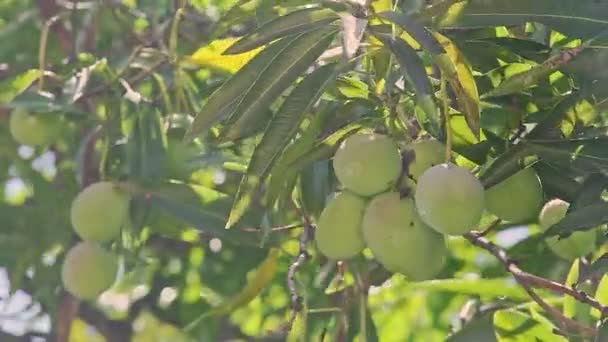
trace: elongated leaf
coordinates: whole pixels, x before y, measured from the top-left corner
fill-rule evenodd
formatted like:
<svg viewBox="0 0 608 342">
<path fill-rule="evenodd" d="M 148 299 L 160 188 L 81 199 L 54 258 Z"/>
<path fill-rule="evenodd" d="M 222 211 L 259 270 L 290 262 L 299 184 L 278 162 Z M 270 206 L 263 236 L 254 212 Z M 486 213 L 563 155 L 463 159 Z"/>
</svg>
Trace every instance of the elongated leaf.
<svg viewBox="0 0 608 342">
<path fill-rule="evenodd" d="M 327 104 L 321 109 L 316 114 L 306 129 L 297 140 L 287 146 L 276 162 L 272 169 L 269 183 L 265 198 L 266 205 L 273 206 L 281 191 L 291 191 L 291 188 L 286 189 L 284 184 L 292 184 L 296 174 L 290 167 L 291 163 L 304 154 L 314 145 L 315 141 L 325 125 L 329 117 L 336 112 L 338 105 L 335 101 Z"/>
<path fill-rule="evenodd" d="M 258 47 L 242 53 L 236 54 L 226 55 L 226 50 L 238 40 L 235 38 L 226 38 L 224 39 L 216 40 L 201 48 L 194 52 L 191 56 L 187 56 L 185 59 L 187 62 L 201 66 L 206 66 L 226 71 L 231 73 L 235 73 L 239 70 L 263 50 L 263 47 Z"/>
<path fill-rule="evenodd" d="M 413 17 L 406 14 L 392 11 L 385 11 L 377 15 L 381 18 L 390 21 L 402 27 L 408 33 L 426 50 L 433 55 L 440 55 L 445 53 L 444 49 L 430 31 L 429 31 Z"/>
<path fill-rule="evenodd" d="M 412 283 L 408 286 L 415 289 L 423 289 L 433 291 L 443 291 L 457 293 L 461 294 L 478 295 L 485 298 L 498 298 L 504 296 L 514 300 L 526 300 L 528 297 L 526 293 L 517 283 L 510 279 L 448 279 L 444 280 L 434 280 Z"/>
<path fill-rule="evenodd" d="M 604 190 L 608 185 L 608 177 L 601 174 L 591 174 L 584 182 L 580 187 L 577 196 L 575 200 L 572 204 L 569 210 L 575 210 L 580 207 L 584 207 L 593 203 L 601 201 L 601 197 Z"/>
<path fill-rule="evenodd" d="M 553 72 L 571 60 L 582 51 L 582 48 L 572 48 L 574 49 L 569 49 L 558 55 L 552 57 L 541 64 L 537 65 L 526 71 L 516 74 L 504 81 L 495 88 L 482 96 L 484 98 L 494 97 L 508 95 L 513 93 L 522 91 L 538 83 L 549 76 Z"/>
<path fill-rule="evenodd" d="M 604 137 L 600 138 L 560 140 L 538 140 L 526 143 L 530 150 L 547 161 L 567 167 L 571 167 L 603 173 L 608 165 L 608 139 Z"/>
<path fill-rule="evenodd" d="M 246 173 L 242 179 L 237 192 L 235 203 L 231 212 L 226 227 L 230 228 L 239 220 L 247 209 L 253 197 L 259 186 L 267 176 L 270 169 L 279 155 L 296 132 L 304 116 L 323 93 L 325 86 L 334 78 L 336 65 L 330 64 L 318 69 L 299 83 L 282 105 L 275 116 L 269 124 L 262 139 L 254 151 Z"/>
<path fill-rule="evenodd" d="M 525 158 L 534 154 L 526 143 L 521 143 L 514 146 L 491 163 L 487 169 L 483 170 L 480 176 L 480 180 L 486 189 L 494 185 L 499 183 L 517 172 L 526 166 Z"/>
<path fill-rule="evenodd" d="M 445 36 L 439 39 L 450 49 L 446 50 L 444 46 L 438 39 L 421 24 L 412 17 L 402 13 L 390 11 L 379 14 L 380 17 L 388 20 L 400 26 L 410 34 L 414 39 L 418 41 L 425 50 L 432 54 L 434 60 L 449 83 L 456 96 L 460 109 L 465 115 L 467 123 L 477 138 L 479 139 L 480 129 L 479 123 L 480 119 L 479 106 L 479 101 L 476 86 L 470 70 L 462 55 Z"/>
<path fill-rule="evenodd" d="M 12 79 L 3 80 L 0 84 L 0 104 L 6 104 L 12 101 L 15 97 L 23 92 L 36 80 L 40 77 L 41 71 L 37 69 L 33 69 L 25 72 L 19 75 Z"/>
<path fill-rule="evenodd" d="M 426 115 L 426 120 L 420 120 L 428 125 L 429 131 L 435 135 L 439 134 L 440 128 L 440 120 L 436 105 L 434 101 L 433 89 L 429 79 L 423 62 L 414 49 L 401 38 L 393 37 L 383 34 L 375 35 L 387 46 L 388 46 L 396 57 L 404 76 L 413 87 L 416 94 L 416 102 L 422 109 Z"/>
<path fill-rule="evenodd" d="M 590 38 L 608 28 L 608 3 L 604 1 L 586 0 L 573 1 L 569 0 L 469 0 L 455 3 L 438 23 L 440 27 L 476 27 L 518 25 L 527 22 L 539 22 L 551 27 L 556 30 L 571 36 L 583 38 Z"/>
<path fill-rule="evenodd" d="M 140 104 L 131 106 L 133 107 L 142 106 L 136 114 L 135 123 L 130 135 L 127 147 L 130 174 L 143 183 L 150 185 L 160 182 L 166 174 L 166 149 L 167 143 L 162 132 L 162 126 L 160 113 L 158 111 L 149 109 L 147 104 Z"/>
<path fill-rule="evenodd" d="M 183 330 L 190 331 L 193 329 L 205 319 L 211 316 L 217 316 L 229 314 L 238 308 L 248 303 L 252 300 L 263 290 L 267 287 L 276 275 L 278 268 L 278 262 L 279 250 L 272 248 L 267 257 L 253 272 L 247 284 L 236 295 L 201 315 L 196 319 L 187 325 Z"/>
<path fill-rule="evenodd" d="M 603 202 L 589 205 L 570 212 L 559 222 L 551 227 L 547 231 L 543 232 L 545 236 L 562 235 L 568 235 L 576 231 L 584 231 L 592 229 L 600 225 L 608 222 L 608 203 Z"/>
<path fill-rule="evenodd" d="M 577 301 L 573 298 L 569 296 L 565 296 L 563 303 L 563 315 L 569 318 L 574 318 L 577 313 Z M 565 286 L 571 286 L 574 284 L 578 283 L 580 271 L 579 259 L 575 259 L 572 264 L 565 281 Z"/>
<path fill-rule="evenodd" d="M 224 225 L 227 219 L 232 198 L 225 194 L 205 187 L 178 183 L 172 183 L 147 192 L 148 197 L 147 199 L 151 206 L 175 217 L 212 236 L 222 239 L 230 240 L 231 242 L 253 246 L 257 246 L 259 242 L 255 234 L 244 234 L 236 230 L 225 230 Z"/>
<path fill-rule="evenodd" d="M 265 69 L 279 53 L 285 49 L 292 40 L 287 38 L 275 43 L 266 48 L 215 91 L 211 95 L 201 110 L 196 116 L 190 128 L 186 133 L 184 139 L 186 141 L 190 141 L 200 134 L 205 132 L 214 124 L 230 111 L 230 107 L 235 105 L 242 97 L 245 91 L 251 87 L 257 79 L 261 71 Z"/>
<path fill-rule="evenodd" d="M 444 48 L 451 61 L 455 65 L 456 74 L 452 76 L 448 75 L 448 79 L 456 95 L 457 100 L 462 110 L 464 110 L 465 118 L 469 127 L 479 140 L 480 118 L 479 95 L 475 80 L 473 76 L 472 69 L 462 53 L 451 41 L 450 39 L 445 36 L 435 32 L 435 36 Z M 441 69 L 444 73 L 452 67 L 446 67 Z"/>
<path fill-rule="evenodd" d="M 339 18 L 336 12 L 329 9 L 319 8 L 308 8 L 306 9 L 298 10 L 277 18 L 267 23 L 253 32 L 237 41 L 224 52 L 224 54 L 237 54 L 254 49 L 270 42 L 278 38 L 291 34 L 299 33 L 331 23 Z"/>
<path fill-rule="evenodd" d="M 537 320 L 531 316 L 514 310 L 501 310 L 494 313 L 494 325 L 498 341 L 503 342 L 544 341 L 567 342 L 567 339 L 562 336 L 553 333 L 555 327 L 545 320 L 541 321 Z"/>
<path fill-rule="evenodd" d="M 290 161 L 285 160 L 285 164 L 280 165 L 287 173 L 287 177 L 283 178 L 284 183 L 276 182 L 272 182 L 269 186 L 267 198 L 268 203 L 272 203 L 276 200 L 282 189 L 281 186 L 292 179 L 303 169 L 316 161 L 331 158 L 342 141 L 349 136 L 355 133 L 362 128 L 361 123 L 353 123 L 340 129 L 320 142 L 311 146 L 300 146 L 304 148 L 300 151 L 294 151 L 296 155 L 294 159 Z"/>
<path fill-rule="evenodd" d="M 467 342 L 474 341 L 497 342 L 497 340 L 494 332 L 493 313 L 487 313 L 469 323 L 460 330 L 447 338 L 445 342 Z"/>
<path fill-rule="evenodd" d="M 333 40 L 336 30 L 333 26 L 328 28 L 320 29 L 298 35 L 286 48 L 276 55 L 272 62 L 263 69 L 256 80 L 246 91 L 242 99 L 226 124 L 226 128 L 222 135 L 223 140 L 230 140 L 238 138 L 245 129 L 256 121 L 258 114 L 269 108 L 270 104 L 306 70 L 325 50 Z"/>
</svg>

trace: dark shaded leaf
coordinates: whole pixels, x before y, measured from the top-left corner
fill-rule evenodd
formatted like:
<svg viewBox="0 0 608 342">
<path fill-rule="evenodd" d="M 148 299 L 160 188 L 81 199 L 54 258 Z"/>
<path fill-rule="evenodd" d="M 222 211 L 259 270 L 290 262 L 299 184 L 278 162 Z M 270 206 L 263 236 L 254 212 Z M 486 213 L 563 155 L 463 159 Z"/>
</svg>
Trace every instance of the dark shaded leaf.
<svg viewBox="0 0 608 342">
<path fill-rule="evenodd" d="M 608 273 L 608 254 L 604 254 L 598 258 L 591 263 L 588 267 L 584 268 L 584 272 L 581 273 L 577 283 L 581 283 L 585 281 L 597 277 L 599 280 L 604 274 Z M 573 285 L 571 284 L 565 284 L 568 285 Z"/>
<path fill-rule="evenodd" d="M 427 123 L 429 130 L 433 135 L 438 136 L 440 129 L 440 119 L 434 99 L 433 89 L 430 81 L 426 73 L 426 70 L 423 62 L 414 49 L 402 39 L 384 34 L 375 34 L 384 44 L 388 46 L 396 57 L 400 65 L 400 68 L 404 76 L 413 87 L 416 94 L 416 99 L 417 105 L 421 107 L 425 114 L 426 120 L 422 120 L 424 124 Z"/>
<path fill-rule="evenodd" d="M 192 140 L 197 136 L 204 133 L 213 125 L 223 117 L 231 113 L 242 98 L 244 94 L 256 81 L 260 73 L 273 61 L 275 57 L 287 47 L 291 42 L 293 38 L 289 37 L 277 42 L 264 49 L 219 88 L 213 92 L 201 110 L 196 116 L 191 126 L 184 136 L 186 142 Z"/>
<path fill-rule="evenodd" d="M 459 342 L 482 341 L 492 342 L 497 341 L 494 331 L 493 313 L 488 313 L 470 322 L 457 332 L 449 336 L 446 340 L 446 342 Z"/>
<path fill-rule="evenodd" d="M 484 169 L 481 173 L 479 178 L 486 189 L 491 187 L 499 183 L 519 171 L 529 163 L 533 163 L 533 158 L 526 161 L 526 157 L 534 155 L 526 143 L 521 143 L 514 146 L 505 153 L 502 154 L 490 164 L 488 168 Z"/>
<path fill-rule="evenodd" d="M 329 64 L 318 69 L 300 82 L 284 102 L 267 127 L 261 141 L 256 147 L 251 158 L 247 171 L 240 184 L 237 193 L 235 202 L 226 225 L 228 229 L 239 220 L 247 209 L 259 187 L 267 176 L 270 169 L 289 141 L 295 134 L 304 116 L 310 109 L 322 94 L 327 84 L 335 77 L 336 64 Z"/>
<path fill-rule="evenodd" d="M 325 50 L 333 40 L 336 30 L 333 26 L 328 28 L 320 29 L 298 35 L 287 47 L 276 55 L 272 60 L 260 73 L 253 84 L 245 90 L 244 94 L 235 110 L 230 116 L 222 134 L 222 139 L 229 140 L 240 138 L 244 130 L 256 121 L 258 114 L 269 108 L 270 104 L 306 70 Z"/>
<path fill-rule="evenodd" d="M 608 222 L 608 203 L 601 202 L 578 208 L 578 209 L 567 213 L 566 217 L 543 233 L 544 236 L 551 236 L 556 235 L 565 236 L 577 231 L 586 231 Z"/>
<path fill-rule="evenodd" d="M 259 237 L 255 234 L 239 232 L 238 230 L 228 230 L 224 229 L 224 225 L 227 219 L 232 199 L 227 195 L 206 187 L 177 183 L 172 183 L 157 189 L 153 190 L 147 192 L 147 200 L 153 208 L 159 209 L 189 224 L 207 234 L 222 239 L 226 239 L 232 242 L 253 246 L 257 246 L 259 242 Z M 193 200 L 185 201 L 184 196 Z"/>
<path fill-rule="evenodd" d="M 582 185 L 580 186 L 577 197 L 571 205 L 569 210 L 575 210 L 580 207 L 584 207 L 592 204 L 595 202 L 601 201 L 601 195 L 604 190 L 608 185 L 608 177 L 601 174 L 592 174 L 586 178 Z"/>
<path fill-rule="evenodd" d="M 440 27 L 476 27 L 518 25 L 528 22 L 539 22 L 565 34 L 581 38 L 590 38 L 608 28 L 608 3 L 603 1 L 587 0 L 574 1 L 568 0 L 537 0 L 532 2 L 527 0 L 472 0 L 455 3 L 438 23 Z"/>
<path fill-rule="evenodd" d="M 159 183 L 163 179 L 166 174 L 166 142 L 165 137 L 162 131 L 162 120 L 160 114 L 157 110 L 150 108 L 148 104 L 131 105 L 135 108 L 141 106 L 137 112 L 134 125 L 130 133 L 127 147 L 129 170 L 130 175 L 144 184 L 150 185 Z"/>
</svg>

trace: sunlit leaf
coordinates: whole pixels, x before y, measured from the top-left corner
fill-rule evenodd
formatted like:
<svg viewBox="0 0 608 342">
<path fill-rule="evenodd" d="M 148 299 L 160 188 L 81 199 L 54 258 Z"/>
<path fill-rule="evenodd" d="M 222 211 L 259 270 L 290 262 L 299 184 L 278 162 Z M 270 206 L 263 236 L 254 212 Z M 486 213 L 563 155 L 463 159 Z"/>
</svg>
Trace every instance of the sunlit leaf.
<svg viewBox="0 0 608 342">
<path fill-rule="evenodd" d="M 226 38 L 224 39 L 216 40 L 205 46 L 200 48 L 191 55 L 186 57 L 185 60 L 190 63 L 201 66 L 217 68 L 232 73 L 234 73 L 238 71 L 258 54 L 263 48 L 263 46 L 257 46 L 253 48 L 237 54 L 227 54 L 228 49 L 232 47 L 237 40 L 236 38 Z"/>
<path fill-rule="evenodd" d="M 15 97 L 23 92 L 35 81 L 40 77 L 41 71 L 37 69 L 33 69 L 25 72 L 11 79 L 3 80 L 0 84 L 0 104 L 6 104 L 12 101 Z"/>
<path fill-rule="evenodd" d="M 494 315 L 494 325 L 498 342 L 516 342 L 539 341 L 546 341 L 567 342 L 568 340 L 562 336 L 558 335 L 552 331 L 556 328 L 545 322 L 541 322 L 526 314 L 513 310 L 499 310 Z"/>
<path fill-rule="evenodd" d="M 459 105 L 464 112 L 467 123 L 475 135 L 479 138 L 480 120 L 480 111 L 479 96 L 475 79 L 473 76 L 472 69 L 462 53 L 449 38 L 436 32 L 435 36 L 441 44 L 455 67 L 456 71 L 455 79 L 448 74 L 447 76 L 454 91 Z M 449 68 L 446 67 L 441 71 L 446 72 Z"/>
</svg>

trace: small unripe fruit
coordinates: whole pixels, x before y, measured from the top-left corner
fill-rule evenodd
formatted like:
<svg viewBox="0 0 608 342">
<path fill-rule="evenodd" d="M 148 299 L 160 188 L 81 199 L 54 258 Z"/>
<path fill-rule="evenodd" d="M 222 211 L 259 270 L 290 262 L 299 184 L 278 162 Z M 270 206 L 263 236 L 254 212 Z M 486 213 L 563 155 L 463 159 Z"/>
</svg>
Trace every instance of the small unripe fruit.
<svg viewBox="0 0 608 342">
<path fill-rule="evenodd" d="M 407 157 L 412 158 L 408 166 L 408 176 L 415 180 L 416 180 L 421 176 L 423 172 L 432 167 L 443 163 L 445 159 L 445 146 L 436 140 L 425 140 L 423 141 L 419 141 L 412 144 L 408 147 L 406 151 L 412 153 Z"/>
<path fill-rule="evenodd" d="M 336 259 L 346 259 L 355 256 L 364 249 L 364 243 L 361 230 L 362 219 L 365 206 L 365 201 L 358 196 L 346 191 L 339 194 L 331 200 L 323 211 L 320 216 L 315 233 L 316 244 L 321 253 L 329 258 Z"/>
<path fill-rule="evenodd" d="M 128 194 L 118 190 L 111 182 L 98 182 L 88 186 L 81 192 L 77 196 L 72 203 L 71 212 L 71 222 L 75 231 L 83 240 L 104 242 L 118 237 L 121 229 L 128 219 L 130 198 Z"/>
<path fill-rule="evenodd" d="M 400 175 L 402 167 L 400 154 L 397 145 L 389 137 L 378 134 L 356 134 L 344 140 L 334 156 L 333 165 L 336 176 L 342 185 L 349 190 L 357 194 L 364 196 L 370 196 L 381 192 L 394 185 Z"/>
<path fill-rule="evenodd" d="M 535 171 L 531 168 L 527 168 L 520 171 L 503 181 L 486 190 L 486 209 L 491 213 L 503 220 L 515 223 L 518 223 L 535 219 L 543 206 L 543 192 L 541 183 Z"/>
<path fill-rule="evenodd" d="M 587 231 L 578 231 L 574 232 L 569 236 L 560 239 L 558 236 L 553 236 L 546 239 L 549 248 L 557 255 L 566 259 L 572 259 L 584 256 L 594 251 L 596 244 L 596 233 L 594 229 Z M 545 231 L 562 220 L 566 215 L 570 204 L 560 199 L 553 199 L 544 205 L 539 216 L 539 223 L 543 231 Z"/>
<path fill-rule="evenodd" d="M 112 254 L 93 242 L 80 242 L 69 250 L 66 255 L 63 263 L 61 276 L 63 284 L 66 290 L 76 297 L 85 300 L 93 300 L 115 283 L 118 268 L 117 258 Z"/>
<path fill-rule="evenodd" d="M 388 270 L 400 273 L 415 281 L 430 279 L 438 274 L 445 264 L 447 249 L 444 236 L 435 231 L 423 223 L 416 212 L 414 202 L 409 198 L 400 198 L 400 193 L 391 192 L 376 196 L 366 208 L 362 225 L 364 238 L 374 257 Z"/>
<path fill-rule="evenodd" d="M 21 108 L 17 108 L 11 114 L 9 123 L 11 135 L 19 144 L 31 146 L 45 146 L 50 144 L 59 137 L 61 126 L 61 120 L 57 115 L 47 114 L 42 114 L 34 115 Z"/>
<path fill-rule="evenodd" d="M 484 192 L 483 187 L 479 180 L 468 170 L 450 163 L 435 166 L 425 171 L 419 179 L 415 194 L 416 207 L 421 218 L 426 224 L 441 233 L 451 235 L 461 235 L 467 233 L 479 223 L 484 209 Z"/>
</svg>

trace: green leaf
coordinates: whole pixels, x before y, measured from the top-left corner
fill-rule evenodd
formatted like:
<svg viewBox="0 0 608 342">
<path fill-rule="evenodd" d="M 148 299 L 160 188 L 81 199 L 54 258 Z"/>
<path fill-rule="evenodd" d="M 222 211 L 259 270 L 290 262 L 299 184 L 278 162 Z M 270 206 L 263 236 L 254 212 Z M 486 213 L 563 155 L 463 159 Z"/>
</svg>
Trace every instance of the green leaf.
<svg viewBox="0 0 608 342">
<path fill-rule="evenodd" d="M 497 336 L 499 342 L 516 342 L 543 341 L 568 342 L 564 337 L 553 333 L 555 327 L 545 321 L 541 322 L 535 319 L 531 316 L 515 310 L 499 310 L 494 315 L 494 325 Z"/>
<path fill-rule="evenodd" d="M 573 262 L 564 283 L 567 286 L 571 286 L 578 283 L 580 273 L 579 260 L 577 257 Z M 565 296 L 563 303 L 563 315 L 569 318 L 574 318 L 577 313 L 577 300 L 570 296 Z"/>
<path fill-rule="evenodd" d="M 459 1 L 453 5 L 443 18 L 438 20 L 438 25 L 443 28 L 456 27 L 488 27 L 518 25 L 528 22 L 539 22 L 567 35 L 582 38 L 590 38 L 608 28 L 608 3 L 603 1 L 585 0 L 576 1 L 566 0 L 537 0 L 533 1 L 525 0 L 471 0 L 467 1 Z"/>
<path fill-rule="evenodd" d="M 402 13 L 390 11 L 378 14 L 380 18 L 386 19 L 400 26 L 412 36 L 426 50 L 432 55 L 434 60 L 449 83 L 456 96 L 460 109 L 465 115 L 467 123 L 477 138 L 479 139 L 480 126 L 479 122 L 480 118 L 479 99 L 475 82 L 470 68 L 457 48 L 451 42 L 448 38 L 438 34 L 434 35 L 412 17 Z"/>
<path fill-rule="evenodd" d="M 598 173 L 595 173 L 588 176 L 580 187 L 578 192 L 577 197 L 570 207 L 570 210 L 576 210 L 577 208 L 586 206 L 594 203 L 595 202 L 601 201 L 602 192 L 605 190 L 608 185 L 608 177 Z"/>
<path fill-rule="evenodd" d="M 36 80 L 40 77 L 41 73 L 40 69 L 31 69 L 17 76 L 12 79 L 3 80 L 0 84 L 0 104 L 6 104 L 10 102 L 17 96 L 26 90 Z"/>
<path fill-rule="evenodd" d="M 513 300 L 526 300 L 529 298 L 526 292 L 515 282 L 511 279 L 447 279 L 445 280 L 433 280 L 412 283 L 407 286 L 413 289 L 422 289 L 432 291 L 443 291 L 469 295 L 477 295 L 486 298 L 494 298 L 507 297 Z"/>
<path fill-rule="evenodd" d="M 599 138 L 592 138 L 561 140 L 535 140 L 526 143 L 532 153 L 536 154 L 543 159 L 550 162 L 562 165 L 565 167 L 573 167 L 583 170 L 601 172 L 608 167 L 608 138 L 603 137 Z"/>
<path fill-rule="evenodd" d="M 446 51 L 429 30 L 428 30 L 413 17 L 406 14 L 392 11 L 386 11 L 377 15 L 382 19 L 385 19 L 398 25 L 406 31 L 426 50 L 434 56 L 445 54 Z"/>
<path fill-rule="evenodd" d="M 306 213 L 316 218 L 318 218 L 325 206 L 327 197 L 330 195 L 333 190 L 333 178 L 331 161 L 323 160 L 314 163 L 303 170 L 299 178 L 299 189 L 301 196 L 302 205 Z"/>
<path fill-rule="evenodd" d="M 438 135 L 440 128 L 440 120 L 434 98 L 433 89 L 429 79 L 423 62 L 414 49 L 406 42 L 402 39 L 384 34 L 375 35 L 387 46 L 388 46 L 396 57 L 403 75 L 414 88 L 416 95 L 416 103 L 424 110 L 426 120 L 422 120 L 428 127 L 430 132 L 434 135 Z"/>
<path fill-rule="evenodd" d="M 544 236 L 550 236 L 557 235 L 564 236 L 576 231 L 584 231 L 592 229 L 600 225 L 608 222 L 608 203 L 601 202 L 578 208 L 578 209 L 568 212 L 566 216 L 561 221 L 554 225 L 544 232 Z"/>
<path fill-rule="evenodd" d="M 477 87 L 471 67 L 460 50 L 454 44 L 449 38 L 435 32 L 435 36 L 446 51 L 446 55 L 435 56 L 435 60 L 447 79 L 456 96 L 457 103 L 464 114 L 467 124 L 478 140 L 480 136 L 480 101 Z"/>
<path fill-rule="evenodd" d="M 506 152 L 502 154 L 489 165 L 486 169 L 482 170 L 479 178 L 486 189 L 491 187 L 497 184 L 516 173 L 528 164 L 532 162 L 531 158 L 527 163 L 525 158 L 533 155 L 533 153 L 527 144 L 522 142 L 514 146 Z"/>
<path fill-rule="evenodd" d="M 306 8 L 308 9 L 297 10 L 286 15 L 278 17 L 271 21 L 239 40 L 227 49 L 223 54 L 237 54 L 254 49 L 286 35 L 299 33 L 320 27 L 331 23 L 339 18 L 335 12 L 329 9 L 317 8 Z"/>
<path fill-rule="evenodd" d="M 326 86 L 334 77 L 336 73 L 336 64 L 329 64 L 318 69 L 301 81 L 284 102 L 265 130 L 264 135 L 254 151 L 246 173 L 241 180 L 234 205 L 229 217 L 226 227 L 230 228 L 240 219 L 249 206 L 260 186 L 267 176 L 270 169 L 291 138 L 295 135 L 300 124 L 306 114 L 322 94 Z"/>
<path fill-rule="evenodd" d="M 341 142 L 347 137 L 353 134 L 362 128 L 361 124 L 357 123 L 352 123 L 338 130 L 319 143 L 314 144 L 314 139 L 309 146 L 308 143 L 299 144 L 292 150 L 290 155 L 286 158 L 273 170 L 273 174 L 277 174 L 279 169 L 285 171 L 286 175 L 279 174 L 278 180 L 272 180 L 269 186 L 266 198 L 267 205 L 274 203 L 283 190 L 283 186 L 292 179 L 303 169 L 316 161 L 326 159 L 330 159 L 333 155 Z"/>
<path fill-rule="evenodd" d="M 283 153 L 279 158 L 272 169 L 265 201 L 267 206 L 273 206 L 281 191 L 291 191 L 291 188 L 287 189 L 285 187 L 286 184 L 292 184 L 296 174 L 290 167 L 291 163 L 304 154 L 314 145 L 315 141 L 321 132 L 329 118 L 335 113 L 338 108 L 338 102 L 331 102 L 324 105 L 322 109 L 318 110 L 316 114 L 311 120 L 308 127 L 302 132 L 300 137 L 291 144 L 287 146 Z"/>
<path fill-rule="evenodd" d="M 196 116 L 191 126 L 185 135 L 184 140 L 189 141 L 193 140 L 196 136 L 205 132 L 214 124 L 223 117 L 232 112 L 245 92 L 256 82 L 260 73 L 273 61 L 277 54 L 283 51 L 291 43 L 291 38 L 286 38 L 269 46 L 262 51 L 221 86 L 213 92 L 201 110 Z"/>
<path fill-rule="evenodd" d="M 493 313 L 488 313 L 470 322 L 459 331 L 449 336 L 446 340 L 446 342 L 469 342 L 473 341 L 496 342 L 496 337 L 494 332 Z"/>
<path fill-rule="evenodd" d="M 189 224 L 205 233 L 218 238 L 230 240 L 232 242 L 253 246 L 257 246 L 259 242 L 256 234 L 247 234 L 234 230 L 225 230 L 224 225 L 227 219 L 232 199 L 230 196 L 212 189 L 201 186 L 179 183 L 170 183 L 146 192 L 146 199 L 151 206 L 161 210 Z"/>
<path fill-rule="evenodd" d="M 550 74 L 571 60 L 575 56 L 579 54 L 582 48 L 575 48 L 571 49 L 568 49 L 558 55 L 552 57 L 540 64 L 534 66 L 530 69 L 516 74 L 507 79 L 501 83 L 495 88 L 483 95 L 482 98 L 498 97 L 507 95 L 525 90 L 537 84 L 543 80 L 548 78 Z"/>
<path fill-rule="evenodd" d="M 278 53 L 268 65 L 264 68 L 251 86 L 245 90 L 242 99 L 235 110 L 229 118 L 222 135 L 222 140 L 230 140 L 240 138 L 244 130 L 255 122 L 260 113 L 268 109 L 271 103 L 304 72 L 326 49 L 333 40 L 336 31 L 335 26 L 312 31 L 298 35 L 287 47 Z"/>
<path fill-rule="evenodd" d="M 135 123 L 130 133 L 127 146 L 129 169 L 129 174 L 136 179 L 145 184 L 155 184 L 161 181 L 166 174 L 166 147 L 167 143 L 164 135 L 162 131 L 162 119 L 158 110 L 151 109 L 148 104 L 138 104 L 131 107 L 142 106 L 136 114 Z"/>
</svg>

